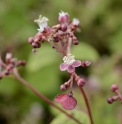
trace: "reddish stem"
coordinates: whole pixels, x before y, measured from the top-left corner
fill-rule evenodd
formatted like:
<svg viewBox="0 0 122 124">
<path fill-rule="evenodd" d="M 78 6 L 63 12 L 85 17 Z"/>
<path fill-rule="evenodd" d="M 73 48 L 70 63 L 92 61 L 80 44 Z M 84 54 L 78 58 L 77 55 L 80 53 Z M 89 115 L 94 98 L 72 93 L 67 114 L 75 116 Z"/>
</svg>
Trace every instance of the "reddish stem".
<svg viewBox="0 0 122 124">
<path fill-rule="evenodd" d="M 68 40 L 67 53 L 70 54 L 71 50 L 72 40 L 70 37 Z"/>
<path fill-rule="evenodd" d="M 82 92 L 82 96 L 83 94 L 84 99 L 88 112 L 91 124 L 93 124 L 93 121 L 91 112 L 89 103 L 86 95 L 83 89 L 84 88 L 79 87 L 81 92 Z"/>
<path fill-rule="evenodd" d="M 17 69 L 14 68 L 13 70 L 13 74 L 15 78 L 25 85 L 33 92 L 42 99 L 46 102 L 60 111 L 73 120 L 78 124 L 82 124 L 82 123 L 78 121 L 80 120 L 78 120 L 71 115 L 66 112 L 62 109 L 56 105 L 50 100 L 42 94 L 39 92 L 32 86 L 26 81 L 21 77 L 20 76 L 18 73 Z"/>
</svg>

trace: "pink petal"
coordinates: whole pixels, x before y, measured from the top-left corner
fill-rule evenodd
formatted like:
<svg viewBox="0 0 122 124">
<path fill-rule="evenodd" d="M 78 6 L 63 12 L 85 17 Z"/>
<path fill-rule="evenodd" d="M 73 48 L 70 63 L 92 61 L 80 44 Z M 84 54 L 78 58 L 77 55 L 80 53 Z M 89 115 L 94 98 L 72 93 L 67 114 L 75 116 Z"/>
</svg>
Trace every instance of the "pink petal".
<svg viewBox="0 0 122 124">
<path fill-rule="evenodd" d="M 63 71 L 67 70 L 68 66 L 68 64 L 64 63 L 63 62 L 60 66 L 60 70 Z"/>
<path fill-rule="evenodd" d="M 77 60 L 72 64 L 73 67 L 77 67 L 81 66 L 81 61 Z"/>
<path fill-rule="evenodd" d="M 62 102 L 69 97 L 67 94 L 60 94 L 56 96 L 54 100 L 56 101 L 54 102 L 61 103 Z"/>
<path fill-rule="evenodd" d="M 68 109 L 66 110 L 70 110 L 74 109 L 77 104 L 77 102 L 75 98 L 74 97 L 70 97 L 70 96 L 61 103 L 63 108 Z"/>
<path fill-rule="evenodd" d="M 68 66 L 67 70 L 69 73 L 73 73 L 75 70 L 75 68 L 71 65 L 69 66 Z"/>
<path fill-rule="evenodd" d="M 91 62 L 89 61 L 85 61 L 86 66 L 92 65 L 91 64 Z"/>
</svg>

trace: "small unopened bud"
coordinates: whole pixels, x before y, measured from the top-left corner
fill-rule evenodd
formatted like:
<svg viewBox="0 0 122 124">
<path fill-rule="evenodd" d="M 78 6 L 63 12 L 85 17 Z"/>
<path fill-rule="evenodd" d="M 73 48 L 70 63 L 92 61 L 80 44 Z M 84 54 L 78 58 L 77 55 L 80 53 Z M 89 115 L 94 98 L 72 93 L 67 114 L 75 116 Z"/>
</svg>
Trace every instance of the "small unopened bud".
<svg viewBox="0 0 122 124">
<path fill-rule="evenodd" d="M 111 91 L 116 92 L 114 91 L 118 90 L 118 85 L 117 84 L 113 84 L 111 87 Z"/>
<path fill-rule="evenodd" d="M 64 33 L 67 29 L 67 25 L 66 24 L 63 24 L 61 25 L 61 29 Z"/>
<path fill-rule="evenodd" d="M 38 32 L 35 37 L 35 40 L 39 40 L 37 41 L 41 40 L 41 39 L 43 35 L 43 33 L 39 32 Z"/>
<path fill-rule="evenodd" d="M 55 37 L 53 38 L 54 42 L 59 42 L 60 38 L 59 37 Z"/>
<path fill-rule="evenodd" d="M 29 37 L 28 42 L 28 43 L 32 44 L 34 42 L 34 38 L 33 37 Z"/>
<path fill-rule="evenodd" d="M 46 37 L 44 36 L 42 36 L 42 41 L 41 39 L 42 42 L 46 40 Z"/>
<path fill-rule="evenodd" d="M 38 43 L 34 42 L 32 44 L 33 49 L 34 48 L 38 48 Z"/>
<path fill-rule="evenodd" d="M 34 54 L 38 54 L 37 53 L 36 49 L 32 49 L 32 51 Z"/>
<path fill-rule="evenodd" d="M 59 24 L 55 25 L 51 28 L 54 29 L 60 29 L 61 27 L 61 25 Z M 53 31 L 53 30 L 52 29 L 52 31 Z"/>
<path fill-rule="evenodd" d="M 85 84 L 86 83 L 84 79 L 82 78 L 80 78 L 77 82 L 77 83 L 79 87 L 83 87 Z"/>
<path fill-rule="evenodd" d="M 64 91 L 67 89 L 65 85 L 64 84 L 60 86 L 60 88 L 63 92 Z"/>
<path fill-rule="evenodd" d="M 73 43 L 74 45 L 78 45 L 79 43 L 79 41 L 78 40 L 74 40 Z"/>
<path fill-rule="evenodd" d="M 74 40 L 78 40 L 77 39 L 74 35 L 72 39 Z"/>
<path fill-rule="evenodd" d="M 40 43 L 36 43 L 38 44 L 38 48 L 42 47 L 41 46 L 41 44 Z"/>
<path fill-rule="evenodd" d="M 81 64 L 82 67 L 86 67 L 91 65 L 91 62 L 89 61 L 82 61 Z"/>
<path fill-rule="evenodd" d="M 20 65 L 25 66 L 26 65 L 26 61 L 24 60 L 19 60 L 17 63 L 18 67 Z"/>
<path fill-rule="evenodd" d="M 58 23 L 56 26 L 57 29 L 60 29 L 61 27 L 60 23 L 59 25 Z"/>
<path fill-rule="evenodd" d="M 65 82 L 64 84 L 66 88 L 69 87 L 70 83 L 71 82 Z"/>
<path fill-rule="evenodd" d="M 24 60 L 23 59 L 21 65 L 24 66 L 26 65 L 26 61 Z"/>
<path fill-rule="evenodd" d="M 51 31 L 50 26 L 49 28 L 48 26 L 44 28 L 44 32 L 46 33 Z"/>
<path fill-rule="evenodd" d="M 107 101 L 110 105 L 111 104 L 114 102 L 112 98 L 108 98 Z"/>
</svg>

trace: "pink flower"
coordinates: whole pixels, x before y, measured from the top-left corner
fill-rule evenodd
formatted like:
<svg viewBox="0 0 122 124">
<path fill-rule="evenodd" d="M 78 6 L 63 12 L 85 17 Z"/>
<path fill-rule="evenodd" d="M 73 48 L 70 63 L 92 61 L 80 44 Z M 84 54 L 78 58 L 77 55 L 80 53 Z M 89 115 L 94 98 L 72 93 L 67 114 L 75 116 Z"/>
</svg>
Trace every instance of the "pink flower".
<svg viewBox="0 0 122 124">
<path fill-rule="evenodd" d="M 63 71 L 67 70 L 69 73 L 73 73 L 75 71 L 75 67 L 77 67 L 81 66 L 81 61 L 77 60 L 75 60 L 73 55 L 72 54 L 68 54 L 66 57 L 65 55 L 63 59 L 64 61 L 65 62 L 60 65 L 60 70 Z"/>
<path fill-rule="evenodd" d="M 44 30 L 48 25 L 47 21 L 48 23 L 48 18 L 44 17 L 43 18 L 41 14 L 39 17 L 40 18 L 34 21 L 35 22 L 39 25 L 39 29 L 36 29 L 40 32 L 43 32 Z"/>
<path fill-rule="evenodd" d="M 59 13 L 59 17 L 58 20 L 62 23 L 69 22 L 69 14 L 66 12 L 61 11 L 61 13 Z"/>
<path fill-rule="evenodd" d="M 74 18 L 72 22 L 74 24 L 72 25 L 78 26 L 80 22 L 79 21 L 78 19 Z"/>
<path fill-rule="evenodd" d="M 60 103 L 61 103 L 62 107 L 67 110 L 71 110 L 74 109 L 77 104 L 77 102 L 75 98 L 74 98 L 72 94 L 60 94 L 55 97 L 55 102 Z"/>
</svg>

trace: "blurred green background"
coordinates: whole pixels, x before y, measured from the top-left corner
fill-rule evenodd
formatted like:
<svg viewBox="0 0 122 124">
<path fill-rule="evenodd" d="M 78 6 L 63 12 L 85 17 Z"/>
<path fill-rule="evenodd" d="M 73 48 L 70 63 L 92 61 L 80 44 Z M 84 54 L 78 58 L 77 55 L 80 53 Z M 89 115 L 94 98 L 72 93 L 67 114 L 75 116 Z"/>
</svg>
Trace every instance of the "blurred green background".
<svg viewBox="0 0 122 124">
<path fill-rule="evenodd" d="M 110 91 L 110 86 L 114 83 L 118 84 L 121 91 L 122 81 L 122 0 L 27 0 L 23 1 L 13 0 L 0 0 L 0 52 L 4 58 L 5 52 L 11 52 L 19 59 L 25 59 L 27 62 L 27 67 L 19 69 L 21 75 L 28 81 L 38 90 L 52 100 L 57 94 L 62 93 L 59 88 L 61 84 L 68 80 L 69 76 L 66 72 L 62 72 L 58 69 L 61 62 L 62 64 L 62 59 L 61 55 L 53 50 L 50 45 L 46 43 L 42 44 L 42 48 L 38 49 L 38 54 L 34 55 L 31 51 L 32 50 L 31 46 L 27 43 L 29 36 L 34 36 L 37 32 L 38 25 L 34 21 L 40 14 L 49 18 L 49 26 L 52 26 L 58 23 L 58 13 L 62 10 L 69 13 L 71 19 L 75 17 L 79 19 L 81 24 L 80 28 L 82 32 L 77 32 L 76 35 L 80 42 L 78 46 L 73 46 L 72 52 L 76 57 L 77 59 L 84 60 L 89 60 L 93 63 L 90 67 L 84 68 L 79 68 L 76 70 L 78 74 L 86 79 L 87 83 L 84 87 L 86 93 L 90 101 L 90 105 L 92 110 L 93 118 L 95 124 L 120 124 L 120 114 L 122 111 L 120 102 L 118 101 L 110 105 L 107 104 L 106 99 L 114 95 L 116 95 Z M 0 124 L 49 124 L 52 120 L 58 116 L 60 118 L 57 118 L 61 124 L 64 124 L 63 119 L 59 115 L 61 114 L 40 99 L 27 88 L 11 76 L 3 78 L 0 82 Z M 74 97 L 76 97 L 78 101 L 78 104 L 75 110 L 71 111 L 79 110 L 83 112 L 79 119 L 89 117 L 83 117 L 86 110 L 84 102 L 81 94 L 78 88 L 74 84 Z M 59 124 L 59 123 L 53 122 L 50 124 Z M 87 121 L 83 124 L 90 124 Z"/>
</svg>

